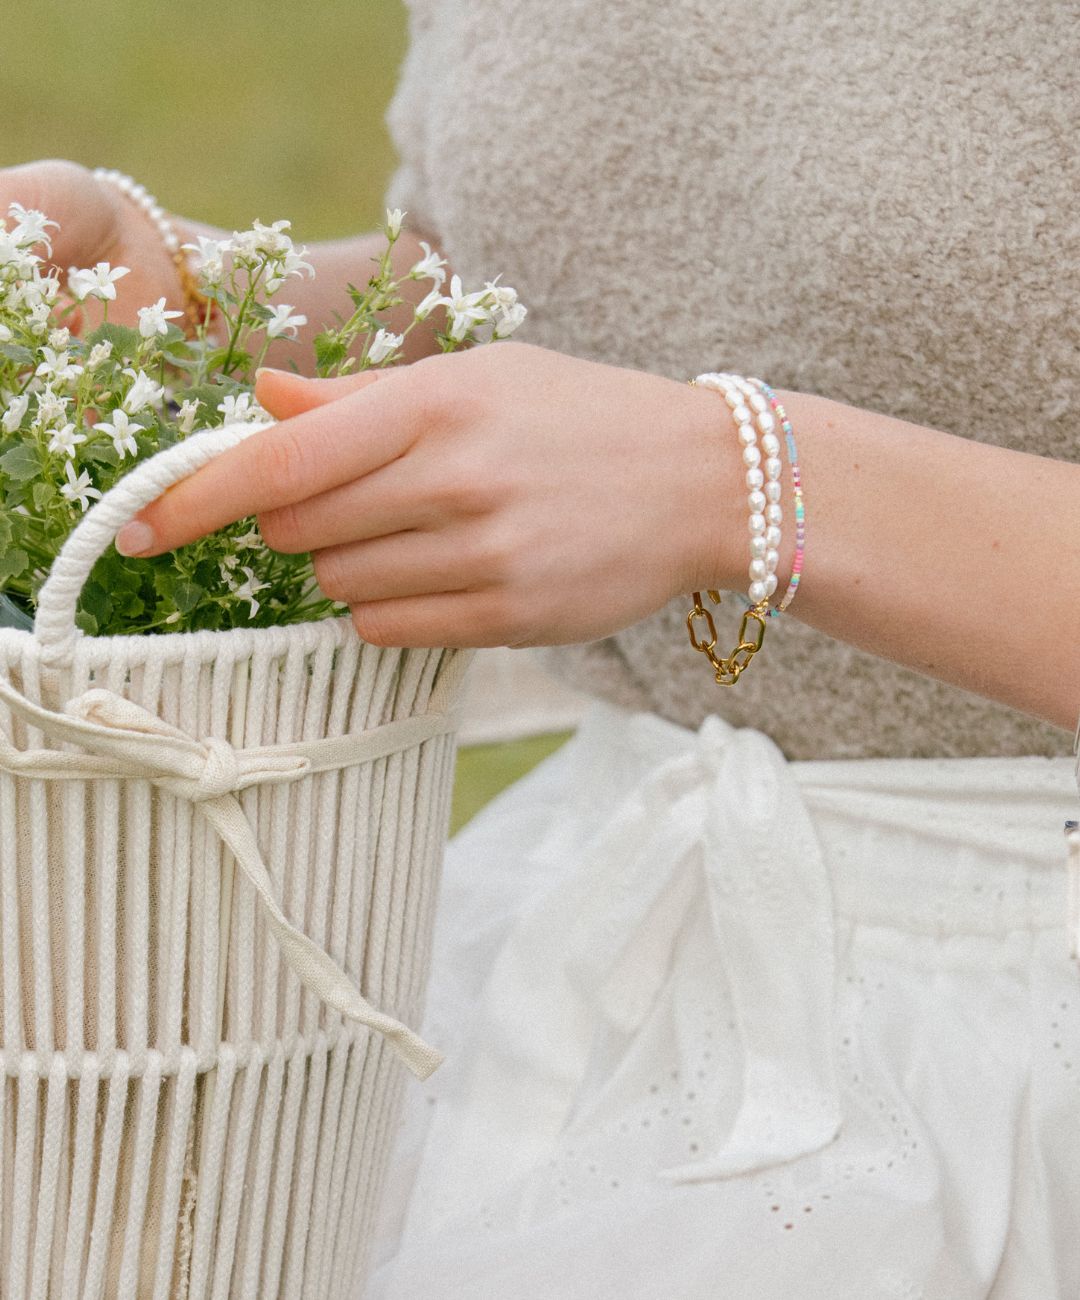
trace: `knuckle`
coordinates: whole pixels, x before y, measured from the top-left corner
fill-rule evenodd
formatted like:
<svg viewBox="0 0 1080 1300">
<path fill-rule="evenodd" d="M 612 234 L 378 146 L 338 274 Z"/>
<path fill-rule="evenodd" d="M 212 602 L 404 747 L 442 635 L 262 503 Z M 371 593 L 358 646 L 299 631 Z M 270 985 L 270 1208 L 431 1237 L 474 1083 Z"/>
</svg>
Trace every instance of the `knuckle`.
<svg viewBox="0 0 1080 1300">
<path fill-rule="evenodd" d="M 360 638 L 372 645 L 385 647 L 397 645 L 397 630 L 395 626 L 393 616 L 375 606 L 356 605 L 352 607 L 351 614 L 353 625 Z"/>
<path fill-rule="evenodd" d="M 260 532 L 266 545 L 273 550 L 284 553 L 300 553 L 305 549 L 299 542 L 300 530 L 295 507 L 286 505 L 258 515 L 257 520 Z"/>
<path fill-rule="evenodd" d="M 324 550 L 312 554 L 312 565 L 318 585 L 327 598 L 334 601 L 343 601 L 348 598 L 350 585 L 345 572 L 342 557 L 333 551 Z"/>
<path fill-rule="evenodd" d="M 257 485 L 260 492 L 270 494 L 280 490 L 284 484 L 294 484 L 301 481 L 306 460 L 304 445 L 292 430 L 284 424 L 277 428 L 264 440 L 256 465 L 255 475 L 258 481 Z"/>
</svg>

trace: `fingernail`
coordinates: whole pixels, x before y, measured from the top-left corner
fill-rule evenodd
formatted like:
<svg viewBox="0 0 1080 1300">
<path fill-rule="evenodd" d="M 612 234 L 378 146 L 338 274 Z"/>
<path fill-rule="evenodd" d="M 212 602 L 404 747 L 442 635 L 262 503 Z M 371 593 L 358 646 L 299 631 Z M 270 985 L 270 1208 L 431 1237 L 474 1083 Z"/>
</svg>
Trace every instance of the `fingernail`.
<svg viewBox="0 0 1080 1300">
<path fill-rule="evenodd" d="M 255 376 L 256 380 L 265 374 L 277 374 L 290 375 L 290 372 L 273 367 L 258 367 L 255 372 Z"/>
<path fill-rule="evenodd" d="M 150 526 L 142 522 L 135 521 L 127 524 L 120 530 L 115 539 L 115 545 L 118 552 L 128 556 L 138 556 L 151 548 L 154 542 L 154 534 Z"/>
</svg>

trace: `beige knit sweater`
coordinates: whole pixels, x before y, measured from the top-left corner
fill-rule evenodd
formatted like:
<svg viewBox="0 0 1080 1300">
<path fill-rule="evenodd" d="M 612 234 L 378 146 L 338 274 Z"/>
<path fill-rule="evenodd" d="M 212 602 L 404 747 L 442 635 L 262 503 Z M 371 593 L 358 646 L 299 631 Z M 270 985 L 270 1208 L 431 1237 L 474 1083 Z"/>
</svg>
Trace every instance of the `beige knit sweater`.
<svg viewBox="0 0 1080 1300">
<path fill-rule="evenodd" d="M 411 44 L 387 119 L 402 160 L 385 197 L 435 234 L 455 269 L 475 283 L 501 272 L 531 309 L 521 339 L 583 357 L 684 379 L 707 368 L 759 374 L 780 388 L 815 393 L 931 427 L 1050 457 L 1080 460 L 1080 11 L 1075 4 L 1005 0 L 726 0 L 411 0 Z M 546 667 L 584 690 L 694 727 L 710 712 L 769 733 L 789 758 L 1068 754 L 1073 737 L 1058 728 L 847 646 L 786 615 L 771 623 L 766 649 L 734 688 L 719 688 L 686 638 L 685 597 L 618 635 L 584 645 L 541 649 Z M 717 616 L 721 642 L 734 644 L 740 610 L 728 600 Z M 814 581 L 812 489 L 808 483 L 805 585 Z M 1031 557 L 1033 590 L 1053 556 Z M 957 509 L 977 509 L 957 483 Z"/>
</svg>

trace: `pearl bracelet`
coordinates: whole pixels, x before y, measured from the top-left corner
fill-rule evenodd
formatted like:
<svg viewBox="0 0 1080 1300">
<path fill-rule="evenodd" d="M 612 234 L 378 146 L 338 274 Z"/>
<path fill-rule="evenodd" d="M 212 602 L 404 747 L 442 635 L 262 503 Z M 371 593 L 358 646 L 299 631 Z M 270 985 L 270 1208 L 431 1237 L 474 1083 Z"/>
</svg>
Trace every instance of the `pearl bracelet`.
<svg viewBox="0 0 1080 1300">
<path fill-rule="evenodd" d="M 793 430 L 785 409 L 770 386 L 761 379 L 752 378 L 748 381 L 764 394 L 785 435 L 789 462 L 792 476 L 796 527 L 796 545 L 791 576 L 788 587 L 779 606 L 768 611 L 769 617 L 775 617 L 788 608 L 798 589 L 802 574 L 805 537 L 805 508 L 802 489 L 801 474 Z M 779 490 L 775 499 L 779 502 Z"/>
<path fill-rule="evenodd" d="M 749 492 L 747 500 L 750 511 L 748 522 L 750 555 L 748 596 L 750 608 L 764 607 L 778 585 L 775 573 L 779 560 L 782 521 L 779 446 L 775 433 L 775 418 L 769 410 L 767 399 L 747 381 L 738 376 L 708 372 L 696 377 L 694 384 L 723 394 L 737 428 Z M 759 450 L 755 425 L 762 435 L 762 446 Z M 762 466 L 762 449 L 765 453 L 764 470 Z"/>
<path fill-rule="evenodd" d="M 215 305 L 199 291 L 196 279 L 181 248 L 179 236 L 164 209 L 146 187 L 135 182 L 133 178 L 117 170 L 98 167 L 92 171 L 93 179 L 111 184 L 139 207 L 156 227 L 166 249 L 171 255 L 179 276 L 184 303 L 184 313 L 190 334 L 209 324 Z"/>
</svg>

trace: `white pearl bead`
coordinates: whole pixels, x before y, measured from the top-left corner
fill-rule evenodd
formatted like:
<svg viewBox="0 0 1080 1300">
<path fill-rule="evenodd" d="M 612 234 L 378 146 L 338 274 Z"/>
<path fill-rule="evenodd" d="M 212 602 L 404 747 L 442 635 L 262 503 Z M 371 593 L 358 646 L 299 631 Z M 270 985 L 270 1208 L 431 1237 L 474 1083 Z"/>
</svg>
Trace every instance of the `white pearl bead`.
<svg viewBox="0 0 1080 1300">
<path fill-rule="evenodd" d="M 777 550 L 769 548 L 765 553 L 764 562 L 768 573 L 774 572 L 778 566 L 779 556 Z"/>
<path fill-rule="evenodd" d="M 179 249 L 179 239 L 174 233 L 170 232 L 165 238 L 165 243 L 166 247 L 170 253 L 176 253 Z"/>
<path fill-rule="evenodd" d="M 158 204 L 154 203 L 149 210 L 149 215 L 156 221 L 160 221 L 164 215 L 164 209 Z"/>
<path fill-rule="evenodd" d="M 757 439 L 756 433 L 750 425 L 744 424 L 738 428 L 738 435 L 740 440 L 743 445 L 756 445 Z"/>
<path fill-rule="evenodd" d="M 773 479 L 779 479 L 781 475 L 781 463 L 779 459 L 775 457 L 769 457 L 765 462 L 764 468 L 767 477 Z"/>
<path fill-rule="evenodd" d="M 779 548 L 781 541 L 781 531 L 779 527 L 771 525 L 766 528 L 764 536 L 768 547 L 773 548 Z"/>
<path fill-rule="evenodd" d="M 768 594 L 766 584 L 760 580 L 750 583 L 749 594 L 750 601 L 755 605 L 766 598 Z"/>
<path fill-rule="evenodd" d="M 763 433 L 772 433 L 775 427 L 775 419 L 770 411 L 764 410 L 759 412 L 756 418 L 758 427 Z"/>
<path fill-rule="evenodd" d="M 775 503 L 769 503 L 764 512 L 766 520 L 770 524 L 781 525 L 783 518 L 783 514 L 781 506 Z"/>
<path fill-rule="evenodd" d="M 766 532 L 767 526 L 767 521 L 763 514 L 755 512 L 749 515 L 748 525 L 749 529 L 752 534 L 761 534 Z"/>
<path fill-rule="evenodd" d="M 764 579 L 768 576 L 768 571 L 766 563 L 764 559 L 754 558 L 749 565 L 749 573 L 751 578 L 757 580 Z"/>
<path fill-rule="evenodd" d="M 733 388 L 728 387 L 724 393 L 725 400 L 730 408 L 734 411 L 734 409 L 742 404 L 742 396 Z"/>
<path fill-rule="evenodd" d="M 740 424 L 749 422 L 751 418 L 751 413 L 748 407 L 744 403 L 732 409 L 732 417 Z"/>
<path fill-rule="evenodd" d="M 751 556 L 756 559 L 763 557 L 767 557 L 768 552 L 766 538 L 761 535 L 756 535 L 750 538 L 749 547 Z"/>
<path fill-rule="evenodd" d="M 775 480 L 771 480 L 764 484 L 764 489 L 765 495 L 770 502 L 780 502 L 782 491 L 782 486 L 780 482 Z"/>
<path fill-rule="evenodd" d="M 765 512 L 768 503 L 764 492 L 757 490 L 752 490 L 748 496 L 748 504 L 751 511 L 759 513 Z"/>
<path fill-rule="evenodd" d="M 780 449 L 779 441 L 775 435 L 770 433 L 765 433 L 761 439 L 761 446 L 768 456 L 778 456 Z"/>
<path fill-rule="evenodd" d="M 765 580 L 765 595 L 770 596 L 775 592 L 777 585 L 777 579 L 774 574 L 770 574 Z"/>
<path fill-rule="evenodd" d="M 768 403 L 765 397 L 761 393 L 756 390 L 752 390 L 748 398 L 748 402 L 755 412 L 760 413 L 767 411 L 768 407 Z"/>
<path fill-rule="evenodd" d="M 747 471 L 746 476 L 746 483 L 748 488 L 753 489 L 761 489 L 765 483 L 765 479 L 764 474 L 760 467 L 755 466 Z"/>
<path fill-rule="evenodd" d="M 748 466 L 755 466 L 759 464 L 761 460 L 761 454 L 759 450 L 756 446 L 748 446 L 743 448 L 742 456 L 744 463 Z"/>
</svg>

